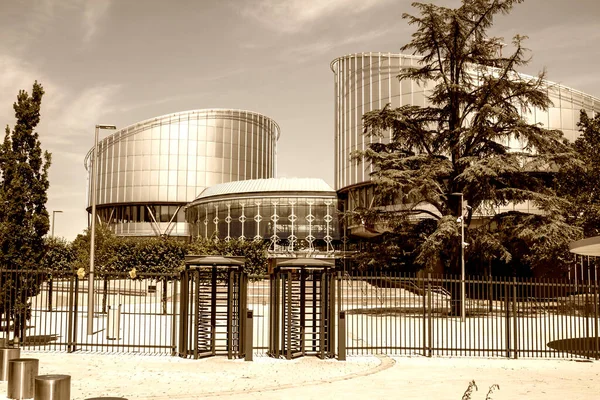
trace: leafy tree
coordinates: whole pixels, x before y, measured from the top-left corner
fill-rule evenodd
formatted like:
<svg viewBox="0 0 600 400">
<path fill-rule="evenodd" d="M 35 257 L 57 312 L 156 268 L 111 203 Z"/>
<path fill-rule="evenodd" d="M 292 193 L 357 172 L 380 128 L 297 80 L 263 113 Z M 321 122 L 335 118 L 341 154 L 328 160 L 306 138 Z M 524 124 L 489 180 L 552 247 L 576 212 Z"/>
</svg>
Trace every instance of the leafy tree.
<svg viewBox="0 0 600 400">
<path fill-rule="evenodd" d="M 385 233 L 378 238 L 374 238 L 371 242 L 362 243 L 362 248 L 356 252 L 352 259 L 354 263 L 360 270 L 367 271 L 394 271 L 417 272 L 419 268 L 416 262 L 417 252 L 425 237 L 429 235 L 435 231 L 437 224 L 434 219 L 423 219 L 413 223 L 402 223 L 395 225 L 391 231 Z"/>
<path fill-rule="evenodd" d="M 543 215 L 509 212 L 492 218 L 490 222 L 470 231 L 470 241 L 472 245 L 467 248 L 468 269 L 475 271 L 481 270 L 480 266 L 484 266 L 484 270 L 491 274 L 492 269 L 496 275 L 511 276 L 529 276 L 557 278 L 564 277 L 573 259 L 572 255 L 569 251 L 569 243 L 580 238 L 581 234 L 580 230 L 573 228 L 569 223 L 559 220 L 552 220 Z"/>
<path fill-rule="evenodd" d="M 509 55 L 501 55 L 502 38 L 487 36 L 495 16 L 508 13 L 520 0 L 463 0 L 460 7 L 453 9 L 430 4 L 414 3 L 420 15 L 402 15 L 416 29 L 410 42 L 401 49 L 423 57 L 417 67 L 402 67 L 398 79 L 413 81 L 429 90 L 425 107 L 407 105 L 394 109 L 388 107 L 367 113 L 362 117 L 366 135 L 372 137 L 371 143 L 365 151 L 355 154 L 368 160 L 374 168 L 372 177 L 381 198 L 399 205 L 387 217 L 403 219 L 403 223 L 412 223 L 409 217 L 419 214 L 438 220 L 436 228 L 431 234 L 425 235 L 415 251 L 415 263 L 431 270 L 442 265 L 446 270 L 458 272 L 460 263 L 460 225 L 456 217 L 466 211 L 459 209 L 459 197 L 451 193 L 462 193 L 469 208 L 466 217 L 466 226 L 471 224 L 474 210 L 482 210 L 528 201 L 544 214 L 539 216 L 554 241 L 561 232 L 556 227 L 567 229 L 570 237 L 578 236 L 571 226 L 564 226 L 560 212 L 565 203 L 550 186 L 549 166 L 562 164 L 570 155 L 559 131 L 528 122 L 527 116 L 534 109 L 546 110 L 551 104 L 544 81 L 545 72 L 533 77 L 518 75 L 517 68 L 527 65 L 529 59 L 523 46 L 524 36 L 516 35 L 512 41 L 514 49 Z M 494 220 L 488 220 L 486 234 L 479 235 L 480 240 L 489 240 L 487 258 L 510 252 L 496 228 L 508 224 L 512 219 L 498 225 L 504 215 L 496 215 Z"/>
<path fill-rule="evenodd" d="M 101 273 L 110 271 L 112 262 L 115 257 L 116 242 L 120 239 L 115 236 L 109 228 L 98 223 L 95 230 L 95 256 L 94 269 Z M 90 245 L 91 229 L 87 228 L 83 234 L 78 235 L 71 244 L 75 254 L 74 269 L 78 270 L 82 268 L 85 272 L 89 271 L 90 255 Z"/>
<path fill-rule="evenodd" d="M 154 238 L 132 241 L 130 238 L 129 242 L 134 244 L 132 258 L 126 263 L 122 265 L 130 271 L 134 269 L 138 272 L 160 274 L 152 278 L 162 283 L 162 296 L 161 300 L 162 304 L 163 314 L 167 314 L 167 283 L 179 277 L 178 273 L 183 269 L 184 265 L 185 256 L 187 249 L 187 243 L 177 240 L 171 240 L 163 238 Z"/>
<path fill-rule="evenodd" d="M 45 252 L 40 265 L 44 271 L 46 271 L 48 275 L 48 308 L 50 311 L 52 307 L 53 287 L 53 279 L 62 278 L 72 276 L 75 257 L 75 252 L 71 245 L 64 238 L 46 237 L 44 240 Z"/>
<path fill-rule="evenodd" d="M 556 179 L 559 193 L 565 196 L 568 201 L 565 211 L 568 222 L 582 228 L 585 237 L 600 236 L 600 114 L 591 119 L 583 109 L 580 114 L 579 130 L 583 133 L 573 144 L 574 156 L 572 162 L 564 165 Z"/>
<path fill-rule="evenodd" d="M 244 271 L 250 275 L 258 276 L 267 274 L 267 262 L 268 264 L 267 254 L 268 244 L 262 241 L 253 241 L 234 239 L 227 241 L 221 240 L 217 241 L 200 237 L 196 241 L 190 244 L 188 250 L 188 254 L 203 255 L 245 256 L 245 262 Z"/>
<path fill-rule="evenodd" d="M 0 314 L 5 313 L 14 321 L 14 335 L 23 337 L 26 321 L 30 316 L 30 305 L 29 298 L 38 294 L 40 290 L 40 281 L 28 271 L 38 267 L 43 257 L 45 248 L 43 238 L 49 229 L 49 216 L 46 209 L 47 191 L 49 187 L 48 172 L 51 161 L 51 154 L 42 151 L 38 133 L 34 131 L 40 120 L 40 111 L 44 90 L 36 80 L 30 94 L 23 90 L 18 93 L 17 100 L 13 105 L 16 121 L 12 131 L 7 125 L 4 141 L 0 146 L 0 267 L 19 272 L 0 274 L 0 298 L 4 300 Z"/>
<path fill-rule="evenodd" d="M 117 250 L 120 239 L 114 235 L 107 226 L 99 224 L 95 226 L 95 246 L 94 273 L 98 276 L 103 278 L 103 289 L 102 312 L 106 313 L 108 285 L 109 279 L 114 276 L 115 271 L 113 264 L 118 254 Z M 78 235 L 72 243 L 73 252 L 75 257 L 73 265 L 81 279 L 89 271 L 90 259 L 91 228 L 87 228 L 84 233 Z"/>
</svg>

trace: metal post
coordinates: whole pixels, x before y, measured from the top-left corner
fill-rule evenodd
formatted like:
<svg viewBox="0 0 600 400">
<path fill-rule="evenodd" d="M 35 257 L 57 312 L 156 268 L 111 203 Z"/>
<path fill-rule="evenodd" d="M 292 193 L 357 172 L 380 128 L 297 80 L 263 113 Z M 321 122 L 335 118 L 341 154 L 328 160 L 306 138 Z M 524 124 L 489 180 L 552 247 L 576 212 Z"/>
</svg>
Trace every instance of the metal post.
<svg viewBox="0 0 600 400">
<path fill-rule="evenodd" d="M 57 213 L 61 213 L 64 211 L 60 210 L 54 210 L 52 213 L 52 224 L 51 233 L 51 237 L 54 238 L 54 234 L 55 220 L 55 214 Z"/>
<path fill-rule="evenodd" d="M 245 361 L 253 361 L 253 310 L 248 309 L 246 310 L 245 333 L 245 344 L 244 348 L 245 354 Z"/>
<path fill-rule="evenodd" d="M 517 359 L 519 350 L 518 341 L 518 326 L 517 303 L 517 282 L 516 277 L 513 277 L 513 283 L 512 281 L 513 286 L 512 291 L 512 302 L 513 324 L 513 351 L 514 359 Z"/>
<path fill-rule="evenodd" d="M 176 325 L 177 321 L 176 314 L 177 304 L 178 298 L 181 303 L 181 299 L 179 299 L 178 294 L 177 286 L 179 283 L 173 279 L 171 282 L 173 288 L 172 291 L 172 297 L 173 299 L 171 311 L 171 346 L 172 350 L 171 355 L 175 356 L 177 352 L 176 339 Z M 186 318 L 187 316 L 180 315 L 179 318 Z"/>
<path fill-rule="evenodd" d="M 427 279 L 427 300 L 428 306 L 427 304 L 428 313 L 427 318 L 428 322 L 427 337 L 427 350 L 428 348 L 427 356 L 432 357 L 433 333 L 433 324 L 432 305 L 432 301 L 431 278 L 431 274 L 429 271 Z"/>
<path fill-rule="evenodd" d="M 338 326 L 338 361 L 346 361 L 346 311 L 339 311 Z"/>
<path fill-rule="evenodd" d="M 90 197 L 92 212 L 90 240 L 90 260 L 88 280 L 88 298 L 87 321 L 87 335 L 93 335 L 94 295 L 94 273 L 95 251 L 95 234 L 96 212 L 96 202 L 97 194 L 96 190 L 98 170 L 97 165 L 99 129 L 109 129 L 113 130 L 117 127 L 113 125 L 95 125 L 95 134 L 93 154 L 91 161 L 92 174 L 91 191 Z"/>
<path fill-rule="evenodd" d="M 466 318 L 466 311 L 465 304 L 466 300 L 465 279 L 465 243 L 464 220 L 464 197 L 461 192 L 461 253 L 461 322 L 465 322 Z"/>
<path fill-rule="evenodd" d="M 461 286 L 460 290 L 461 316 L 461 322 L 465 322 L 466 318 L 465 299 L 466 301 L 465 278 L 465 255 L 464 248 L 465 250 L 464 213 L 464 195 L 461 191 L 460 193 L 452 193 L 451 196 L 460 196 L 460 214 L 458 218 L 457 222 L 460 222 L 461 226 L 461 276 L 460 280 Z"/>
</svg>

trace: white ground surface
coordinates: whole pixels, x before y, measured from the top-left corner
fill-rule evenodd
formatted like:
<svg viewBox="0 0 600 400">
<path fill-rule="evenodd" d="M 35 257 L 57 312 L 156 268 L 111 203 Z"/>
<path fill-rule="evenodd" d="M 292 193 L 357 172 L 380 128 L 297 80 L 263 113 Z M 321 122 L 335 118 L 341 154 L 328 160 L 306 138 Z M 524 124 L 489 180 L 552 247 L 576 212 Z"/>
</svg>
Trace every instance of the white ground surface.
<svg viewBox="0 0 600 400">
<path fill-rule="evenodd" d="M 40 359 L 40 374 L 69 374 L 72 378 L 71 392 L 73 400 L 93 397 L 121 397 L 129 399 L 194 399 L 216 397 L 227 399 L 427 399 L 460 399 L 469 382 L 474 379 L 480 388 L 471 399 L 484 399 L 489 385 L 498 384 L 501 388 L 492 395 L 493 400 L 514 399 L 546 399 L 599 399 L 600 362 L 578 362 L 566 360 L 525 360 L 403 357 L 399 358 L 379 357 L 351 357 L 345 362 L 308 357 L 290 361 L 259 357 L 252 362 L 229 360 L 223 357 L 195 360 L 165 357 L 118 355 L 39 353 L 22 352 L 22 357 L 34 357 Z M 0 382 L 0 399 L 5 399 L 7 382 Z"/>
</svg>

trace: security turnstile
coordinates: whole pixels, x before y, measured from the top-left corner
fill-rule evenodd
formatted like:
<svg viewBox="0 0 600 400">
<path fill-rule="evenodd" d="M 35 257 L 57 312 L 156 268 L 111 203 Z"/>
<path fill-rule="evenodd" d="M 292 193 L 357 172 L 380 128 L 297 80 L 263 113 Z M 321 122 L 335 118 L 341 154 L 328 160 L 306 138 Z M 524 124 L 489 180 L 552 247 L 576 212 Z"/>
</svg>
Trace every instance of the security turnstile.
<svg viewBox="0 0 600 400">
<path fill-rule="evenodd" d="M 334 357 L 335 351 L 335 279 L 333 263 L 321 261 L 321 265 L 304 265 L 298 261 L 289 266 L 290 261 L 285 261 L 276 266 L 270 277 L 270 319 L 269 323 L 270 331 L 269 355 L 273 357 L 283 357 L 290 359 L 307 355 L 316 355 L 322 358 Z"/>
<path fill-rule="evenodd" d="M 230 358 L 245 357 L 244 343 L 247 283 L 247 276 L 239 265 L 198 265 L 192 266 L 188 265 L 186 270 L 182 272 L 181 281 L 179 350 L 180 357 L 192 357 L 196 359 L 216 355 L 226 355 Z"/>
</svg>

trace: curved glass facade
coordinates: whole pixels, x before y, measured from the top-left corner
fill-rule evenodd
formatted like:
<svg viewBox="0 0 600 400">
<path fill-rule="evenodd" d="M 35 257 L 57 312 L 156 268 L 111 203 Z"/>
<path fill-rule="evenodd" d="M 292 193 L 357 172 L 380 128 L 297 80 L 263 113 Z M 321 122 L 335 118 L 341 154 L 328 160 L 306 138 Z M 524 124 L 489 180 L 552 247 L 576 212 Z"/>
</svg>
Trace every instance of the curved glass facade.
<svg viewBox="0 0 600 400">
<path fill-rule="evenodd" d="M 420 85 L 411 81 L 398 81 L 397 76 L 402 66 L 418 66 L 419 57 L 407 55 L 387 53 L 362 53 L 349 55 L 335 59 L 330 65 L 334 74 L 335 86 L 335 189 L 339 190 L 370 181 L 371 166 L 366 162 L 353 162 L 350 156 L 353 151 L 364 150 L 372 138 L 364 137 L 363 132 L 362 117 L 364 113 L 382 108 L 388 103 L 394 108 L 406 105 L 426 106 L 428 93 L 428 84 Z M 546 89 L 553 104 L 546 112 L 535 108 L 527 117 L 531 122 L 540 123 L 549 128 L 562 130 L 567 139 L 574 140 L 579 134 L 577 127 L 580 109 L 585 109 L 591 117 L 600 111 L 600 99 L 549 81 Z"/>
<path fill-rule="evenodd" d="M 269 178 L 275 175 L 276 142 L 279 136 L 279 127 L 271 118 L 250 111 L 218 109 L 184 111 L 140 122 L 120 130 L 100 141 L 98 148 L 98 183 L 96 193 L 98 216 L 118 234 L 138 236 L 159 235 L 189 236 L 182 207 L 194 198 L 207 187 L 226 182 L 249 179 Z M 86 169 L 91 172 L 92 148 L 85 159 Z M 88 211 L 91 188 L 88 183 Z"/>
<path fill-rule="evenodd" d="M 190 224 L 192 237 L 217 238 L 221 240 L 236 238 L 244 240 L 263 240 L 269 242 L 269 250 L 276 253 L 310 250 L 333 252 L 335 243 L 339 241 L 339 232 L 337 212 L 337 195 L 332 189 L 321 191 L 291 187 L 278 189 L 272 187 L 267 190 L 263 187 L 255 191 L 249 192 L 243 190 L 227 193 L 217 190 L 220 194 L 216 195 L 201 196 L 186 208 L 186 218 Z M 252 182 L 244 182 L 246 187 L 252 186 Z M 280 181 L 275 179 L 268 181 Z"/>
</svg>

